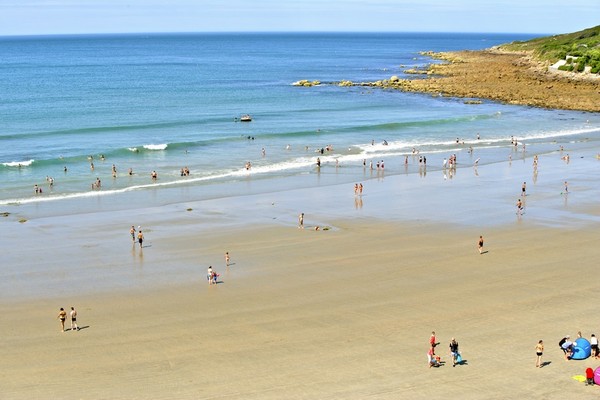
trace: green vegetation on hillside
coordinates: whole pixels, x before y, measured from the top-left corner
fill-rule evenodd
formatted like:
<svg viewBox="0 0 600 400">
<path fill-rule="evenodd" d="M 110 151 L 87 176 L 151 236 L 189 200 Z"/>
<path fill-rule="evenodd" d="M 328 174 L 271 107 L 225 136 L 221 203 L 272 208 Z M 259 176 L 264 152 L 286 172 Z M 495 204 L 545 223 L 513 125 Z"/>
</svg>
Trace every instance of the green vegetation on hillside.
<svg viewBox="0 0 600 400">
<path fill-rule="evenodd" d="M 592 73 L 600 73 L 600 25 L 595 27 L 583 30 L 578 32 L 538 38 L 523 42 L 515 42 L 501 46 L 501 48 L 512 51 L 532 51 L 534 56 L 544 61 L 549 61 L 553 63 L 570 57 L 577 57 L 571 63 L 567 62 L 567 64 L 559 69 L 582 72 L 586 66 L 590 66 Z"/>
</svg>

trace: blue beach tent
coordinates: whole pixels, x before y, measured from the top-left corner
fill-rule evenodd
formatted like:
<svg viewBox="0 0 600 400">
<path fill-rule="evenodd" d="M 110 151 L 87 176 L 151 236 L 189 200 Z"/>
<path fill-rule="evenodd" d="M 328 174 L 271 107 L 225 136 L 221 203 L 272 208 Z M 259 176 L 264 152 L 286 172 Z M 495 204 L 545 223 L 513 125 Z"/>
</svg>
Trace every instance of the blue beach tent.
<svg viewBox="0 0 600 400">
<path fill-rule="evenodd" d="M 587 339 L 583 338 L 577 338 L 574 344 L 572 359 L 577 360 L 583 360 L 588 358 L 591 354 L 591 347 L 590 343 Z"/>
</svg>

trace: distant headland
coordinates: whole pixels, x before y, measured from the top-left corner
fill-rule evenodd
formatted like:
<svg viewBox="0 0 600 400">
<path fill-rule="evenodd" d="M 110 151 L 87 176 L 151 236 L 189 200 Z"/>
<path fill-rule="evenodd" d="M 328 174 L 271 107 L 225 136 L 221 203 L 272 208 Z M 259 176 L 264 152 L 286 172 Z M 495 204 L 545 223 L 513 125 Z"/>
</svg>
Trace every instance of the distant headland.
<svg viewBox="0 0 600 400">
<path fill-rule="evenodd" d="M 429 52 L 421 53 L 445 62 L 432 64 L 423 70 L 408 69 L 404 73 L 421 74 L 426 76 L 421 79 L 403 79 L 393 76 L 388 79 L 374 82 L 361 82 L 341 81 L 332 83 L 341 86 L 366 86 L 400 90 L 410 92 L 430 93 L 434 95 L 465 98 L 467 103 L 479 103 L 482 98 L 507 103 L 546 108 L 600 112 L 600 26 L 573 33 L 539 38 L 523 42 L 515 42 L 479 51 L 464 51 L 437 53 Z M 304 80 L 293 83 L 299 86 L 312 86 L 321 82 Z"/>
</svg>

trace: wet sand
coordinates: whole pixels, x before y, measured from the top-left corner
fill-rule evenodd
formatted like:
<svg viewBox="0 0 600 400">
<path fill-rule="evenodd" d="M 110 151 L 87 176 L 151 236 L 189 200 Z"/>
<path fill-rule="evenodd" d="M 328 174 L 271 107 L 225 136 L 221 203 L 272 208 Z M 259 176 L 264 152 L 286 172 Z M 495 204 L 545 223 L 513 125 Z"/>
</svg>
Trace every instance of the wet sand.
<svg viewBox="0 0 600 400">
<path fill-rule="evenodd" d="M 366 178 L 362 205 L 358 205 L 350 185 L 303 189 L 155 208 L 69 215 L 68 209 L 19 224 L 17 218 L 35 213 L 27 207 L 1 220 L 5 264 L 2 274 L 0 392 L 7 399 L 50 398 L 204 398 L 242 399 L 319 398 L 382 399 L 405 398 L 595 398 L 598 390 L 571 379 L 600 361 L 565 361 L 557 343 L 564 334 L 599 334 L 595 316 L 597 250 L 597 162 L 591 149 L 572 154 L 568 165 L 556 154 L 542 155 L 536 183 L 531 182 L 531 159 L 461 169 L 451 179 L 433 166 L 426 178 L 416 174 Z M 61 333 L 56 316 L 60 307 L 76 306 L 82 331 Z M 439 368 L 427 368 L 428 338 L 433 329 L 441 343 L 437 352 L 447 364 Z M 529 181 L 526 214 L 519 220 L 513 205 L 524 179 Z M 452 367 L 447 348 L 451 337 L 456 337 L 467 365 Z M 147 240 L 143 250 L 131 244 L 128 227 L 141 224 Z M 545 368 L 535 368 L 535 345 L 540 338 L 546 341 Z M 210 264 L 221 274 L 221 283 L 209 287 L 204 274 Z M 565 175 L 571 184 L 569 197 L 559 194 Z M 299 211 L 306 212 L 305 230 L 295 227 Z M 485 237 L 484 255 L 477 252 L 479 234 Z M 224 267 L 224 251 L 230 251 L 232 266 Z M 315 225 L 332 229 L 313 231 Z"/>
</svg>

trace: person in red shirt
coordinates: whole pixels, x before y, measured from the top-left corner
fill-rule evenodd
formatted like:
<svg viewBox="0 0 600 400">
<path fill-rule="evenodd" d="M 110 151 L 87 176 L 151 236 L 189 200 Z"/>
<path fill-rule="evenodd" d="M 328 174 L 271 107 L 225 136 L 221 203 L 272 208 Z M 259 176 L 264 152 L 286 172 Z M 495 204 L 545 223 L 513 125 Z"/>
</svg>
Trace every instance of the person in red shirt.
<svg viewBox="0 0 600 400">
<path fill-rule="evenodd" d="M 594 371 L 593 369 L 588 367 L 586 370 L 586 385 L 594 385 Z"/>
<path fill-rule="evenodd" d="M 434 332 L 433 330 L 430 338 L 429 341 L 430 346 L 433 350 L 433 354 L 435 355 L 435 346 L 439 344 L 439 343 L 436 342 L 435 330 Z"/>
</svg>

